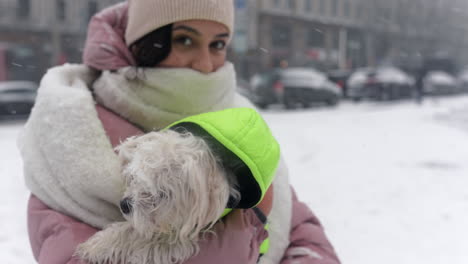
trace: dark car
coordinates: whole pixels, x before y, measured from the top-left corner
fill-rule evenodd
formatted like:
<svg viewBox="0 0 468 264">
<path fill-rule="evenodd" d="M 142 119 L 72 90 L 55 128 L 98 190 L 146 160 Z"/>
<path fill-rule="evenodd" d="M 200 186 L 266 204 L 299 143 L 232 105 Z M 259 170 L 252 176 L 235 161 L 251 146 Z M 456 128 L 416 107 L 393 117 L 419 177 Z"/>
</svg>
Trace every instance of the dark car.
<svg viewBox="0 0 468 264">
<path fill-rule="evenodd" d="M 7 81 L 3 82 L 0 82 L 0 116 L 4 117 L 7 116 L 28 116 L 34 104 L 37 92 L 37 86 L 35 83 L 27 81 Z"/>
<path fill-rule="evenodd" d="M 282 104 L 287 108 L 294 108 L 300 105 L 304 107 L 308 107 L 314 103 L 324 103 L 330 105 L 337 105 L 341 96 L 341 91 L 339 87 L 328 79 L 326 75 L 318 71 L 307 68 L 288 68 L 286 69 L 277 69 L 266 73 L 254 75 L 251 81 L 251 87 L 252 91 L 255 95 L 253 100 L 259 107 L 264 108 L 273 104 Z"/>
<path fill-rule="evenodd" d="M 392 67 L 380 67 L 378 68 L 364 68 L 356 70 L 349 78 L 347 82 L 348 87 L 347 92 L 348 97 L 356 101 L 363 99 L 375 99 L 384 101 L 387 100 L 410 97 L 414 96 L 416 92 L 415 79 L 398 68 Z"/>
<path fill-rule="evenodd" d="M 466 68 L 459 72 L 459 73 L 457 77 L 458 85 L 461 91 L 466 93 L 467 91 L 468 93 L 468 68 Z"/>
<path fill-rule="evenodd" d="M 254 97 L 253 99 L 254 94 L 253 93 L 249 82 L 244 79 L 238 79 L 236 80 L 237 86 L 237 92 L 242 95 L 248 99 L 252 101 L 254 101 Z"/>
<path fill-rule="evenodd" d="M 461 91 L 455 77 L 449 73 L 441 71 L 429 71 L 425 76 L 423 80 L 423 91 L 425 95 L 444 95 L 455 94 Z"/>
<path fill-rule="evenodd" d="M 352 73 L 352 71 L 348 70 L 332 70 L 327 73 L 328 79 L 336 84 L 342 89 L 342 93 L 344 97 L 348 97 L 347 92 L 348 85 L 347 87 L 347 82 Z"/>
</svg>

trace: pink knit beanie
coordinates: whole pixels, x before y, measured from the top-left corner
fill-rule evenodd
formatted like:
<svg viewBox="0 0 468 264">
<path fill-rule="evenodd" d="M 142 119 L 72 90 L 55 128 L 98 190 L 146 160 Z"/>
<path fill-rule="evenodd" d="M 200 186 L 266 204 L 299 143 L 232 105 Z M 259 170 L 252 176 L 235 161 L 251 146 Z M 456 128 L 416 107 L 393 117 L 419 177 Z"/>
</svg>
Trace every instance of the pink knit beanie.
<svg viewBox="0 0 468 264">
<path fill-rule="evenodd" d="M 234 7 L 233 0 L 129 0 L 128 22 L 125 37 L 126 44 L 129 46 L 147 34 L 161 27 L 175 22 L 187 20 L 197 19 L 214 21 L 226 25 L 232 35 L 234 20 Z"/>
</svg>

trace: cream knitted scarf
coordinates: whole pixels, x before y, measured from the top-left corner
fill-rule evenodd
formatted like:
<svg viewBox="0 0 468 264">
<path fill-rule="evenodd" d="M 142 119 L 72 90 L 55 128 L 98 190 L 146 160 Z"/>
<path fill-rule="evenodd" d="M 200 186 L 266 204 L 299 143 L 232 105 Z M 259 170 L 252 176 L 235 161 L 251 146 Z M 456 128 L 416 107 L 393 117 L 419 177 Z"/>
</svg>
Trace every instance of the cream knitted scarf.
<svg viewBox="0 0 468 264">
<path fill-rule="evenodd" d="M 106 71 L 94 84 L 94 90 L 98 101 L 105 106 L 122 116 L 126 119 L 148 131 L 161 129 L 174 122 L 188 116 L 235 107 L 253 107 L 247 100 L 236 93 L 235 71 L 232 63 L 227 64 L 212 74 L 203 74 L 190 69 L 173 69 L 157 68 L 144 70 L 132 67 L 123 68 L 115 72 Z"/>
<path fill-rule="evenodd" d="M 94 99 L 90 90 L 93 80 L 91 72 L 85 65 L 65 65 L 49 70 L 41 82 L 35 106 L 27 123 L 18 140 L 18 144 L 24 163 L 24 174 L 26 183 L 31 192 L 53 209 L 63 212 L 95 227 L 102 228 L 111 223 L 122 219 L 118 206 L 123 193 L 124 184 L 120 174 L 120 165 L 96 112 Z M 94 82 L 96 97 L 101 103 L 145 130 L 158 129 L 184 117 L 202 112 L 218 110 L 233 107 L 253 107 L 247 100 L 235 92 L 235 76 L 233 66 L 227 63 L 221 70 L 207 76 L 185 69 L 153 70 L 122 69 L 116 72 L 104 72 L 99 79 Z M 262 258 L 260 263 L 279 263 L 289 242 L 289 234 L 291 222 L 291 195 L 286 167 L 282 160 L 279 166 L 274 183 L 275 192 L 272 211 L 270 215 L 270 250 Z"/>
</svg>

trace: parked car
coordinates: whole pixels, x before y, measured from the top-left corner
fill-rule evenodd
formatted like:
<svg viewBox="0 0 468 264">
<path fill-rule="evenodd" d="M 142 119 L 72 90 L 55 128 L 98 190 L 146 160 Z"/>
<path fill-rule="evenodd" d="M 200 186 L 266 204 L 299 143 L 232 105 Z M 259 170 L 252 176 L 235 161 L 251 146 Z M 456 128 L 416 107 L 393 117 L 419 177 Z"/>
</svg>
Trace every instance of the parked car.
<svg viewBox="0 0 468 264">
<path fill-rule="evenodd" d="M 459 90 L 456 78 L 450 74 L 446 72 L 440 71 L 431 71 L 426 74 L 423 80 L 423 91 L 425 95 L 440 95 L 453 94 L 459 92 Z"/>
<path fill-rule="evenodd" d="M 35 83 L 28 81 L 7 81 L 3 82 L 0 82 L 0 116 L 24 116 L 29 114 L 34 104 L 37 92 L 37 86 Z"/>
<path fill-rule="evenodd" d="M 252 76 L 251 83 L 252 90 L 255 95 L 253 100 L 259 107 L 264 108 L 272 104 L 282 104 L 287 108 L 294 108 L 300 105 L 304 107 L 308 107 L 314 103 L 324 103 L 331 106 L 338 104 L 341 94 L 341 90 L 337 85 L 330 81 L 324 73 L 308 68 L 289 68 L 285 69 L 278 69 L 265 73 Z"/>
<path fill-rule="evenodd" d="M 468 68 L 463 69 L 465 70 L 460 71 L 460 72 L 457 77 L 458 85 L 461 91 L 466 93 L 467 91 L 468 93 Z"/>
<path fill-rule="evenodd" d="M 249 82 L 243 79 L 238 79 L 236 80 L 237 86 L 237 92 L 242 95 L 251 100 L 252 100 L 252 94 L 251 87 Z"/>
<path fill-rule="evenodd" d="M 415 79 L 401 70 L 395 67 L 385 66 L 386 67 L 372 68 L 362 68 L 355 71 L 349 78 L 347 84 L 347 96 L 355 101 L 363 99 L 367 99 L 388 100 L 400 98 L 411 97 L 415 94 L 416 90 L 415 83 Z"/>
<path fill-rule="evenodd" d="M 18 80 L 39 81 L 43 74 L 44 68 L 48 67 L 48 62 L 45 62 L 39 55 L 41 52 L 36 51 L 34 47 L 28 44 L 7 43 L 0 41 L 0 82 L 11 80 Z"/>
<path fill-rule="evenodd" d="M 348 85 L 347 87 L 347 82 L 352 73 L 352 71 L 348 70 L 332 70 L 327 73 L 328 79 L 336 84 L 341 88 L 343 96 L 346 97 L 347 97 L 347 91 Z"/>
</svg>

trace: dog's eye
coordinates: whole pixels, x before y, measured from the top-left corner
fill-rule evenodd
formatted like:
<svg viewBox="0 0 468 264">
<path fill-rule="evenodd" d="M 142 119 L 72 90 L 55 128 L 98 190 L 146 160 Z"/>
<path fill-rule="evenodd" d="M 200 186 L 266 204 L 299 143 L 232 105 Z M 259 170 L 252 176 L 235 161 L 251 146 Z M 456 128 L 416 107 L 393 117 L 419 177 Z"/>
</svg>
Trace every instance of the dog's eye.
<svg viewBox="0 0 468 264">
<path fill-rule="evenodd" d="M 164 192 L 160 192 L 162 193 L 159 193 L 159 199 L 168 199 L 169 197 L 170 196 L 166 193 Z"/>
</svg>

